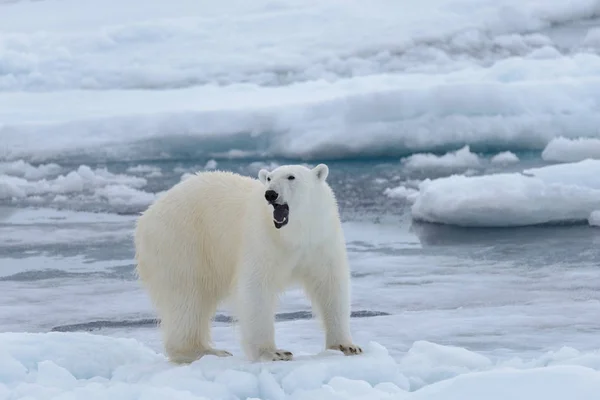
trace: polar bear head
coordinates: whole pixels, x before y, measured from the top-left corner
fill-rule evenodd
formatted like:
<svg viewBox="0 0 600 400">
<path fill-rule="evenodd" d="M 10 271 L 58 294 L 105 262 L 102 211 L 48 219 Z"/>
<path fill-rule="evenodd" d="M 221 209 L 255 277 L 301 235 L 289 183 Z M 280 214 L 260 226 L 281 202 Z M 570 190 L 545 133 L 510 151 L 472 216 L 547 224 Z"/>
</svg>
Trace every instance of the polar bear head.
<svg viewBox="0 0 600 400">
<path fill-rule="evenodd" d="M 319 204 L 314 204 L 321 200 L 324 187 L 328 188 L 326 181 L 329 171 L 328 166 L 324 164 L 320 164 L 311 170 L 301 165 L 287 165 L 279 167 L 270 172 L 265 169 L 261 169 L 258 175 L 259 179 L 265 187 L 264 197 L 266 202 L 273 207 L 273 221 L 276 228 L 279 229 L 288 224 L 290 215 L 310 215 L 311 211 L 319 208 Z"/>
</svg>

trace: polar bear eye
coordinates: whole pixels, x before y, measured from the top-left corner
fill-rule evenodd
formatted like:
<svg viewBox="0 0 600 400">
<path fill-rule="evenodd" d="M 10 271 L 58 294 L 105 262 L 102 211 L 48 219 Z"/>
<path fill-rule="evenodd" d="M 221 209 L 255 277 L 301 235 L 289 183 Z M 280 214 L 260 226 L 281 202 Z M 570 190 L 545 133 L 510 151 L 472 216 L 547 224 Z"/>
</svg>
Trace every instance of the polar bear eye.
<svg viewBox="0 0 600 400">
<path fill-rule="evenodd" d="M 296 178 L 292 175 L 290 175 L 289 177 L 288 175 L 288 180 L 293 180 Z"/>
<path fill-rule="evenodd" d="M 267 181 L 270 182 L 271 180 L 271 178 L 269 177 L 267 177 Z"/>
</svg>

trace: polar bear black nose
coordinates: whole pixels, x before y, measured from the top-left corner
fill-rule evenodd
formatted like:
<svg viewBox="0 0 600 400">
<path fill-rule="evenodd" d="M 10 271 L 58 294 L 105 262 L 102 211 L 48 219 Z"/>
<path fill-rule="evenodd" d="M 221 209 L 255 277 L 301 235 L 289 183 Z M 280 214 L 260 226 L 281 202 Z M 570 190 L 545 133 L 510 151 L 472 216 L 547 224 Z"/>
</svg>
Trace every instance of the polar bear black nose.
<svg viewBox="0 0 600 400">
<path fill-rule="evenodd" d="M 265 193 L 265 198 L 269 203 L 273 203 L 278 197 L 278 193 L 273 190 L 267 190 Z"/>
</svg>

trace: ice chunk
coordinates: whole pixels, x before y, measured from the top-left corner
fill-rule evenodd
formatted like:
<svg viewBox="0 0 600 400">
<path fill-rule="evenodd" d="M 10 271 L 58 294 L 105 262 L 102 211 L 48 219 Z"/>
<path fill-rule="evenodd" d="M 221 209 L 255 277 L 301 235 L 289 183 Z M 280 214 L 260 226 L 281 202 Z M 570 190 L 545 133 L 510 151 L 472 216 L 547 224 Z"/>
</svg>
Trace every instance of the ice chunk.
<svg viewBox="0 0 600 400">
<path fill-rule="evenodd" d="M 592 226 L 596 226 L 600 227 L 600 210 L 596 210 L 591 213 L 588 219 L 589 224 Z"/>
<path fill-rule="evenodd" d="M 413 400 L 454 400 L 475 399 L 498 400 L 512 399 L 525 400 L 537 399 L 552 400 L 560 400 L 572 397 L 575 390 L 577 399 L 594 399 L 600 389 L 600 372 L 585 367 L 562 366 L 554 367 L 538 368 L 524 371 L 518 370 L 506 369 L 461 375 L 449 380 L 439 382 L 422 389 L 409 398 Z"/>
<path fill-rule="evenodd" d="M 508 173 L 471 177 L 460 175 L 425 181 L 420 185 L 420 191 L 412 208 L 413 219 L 461 226 L 484 227 L 500 227 L 581 221 L 586 221 L 591 212 L 600 208 L 600 160 L 585 160 L 577 163 L 562 164 L 526 170 L 522 173 Z"/>
<path fill-rule="evenodd" d="M 411 377 L 411 388 L 419 388 L 430 383 L 453 377 L 470 371 L 479 370 L 484 370 L 492 366 L 492 362 L 487 358 L 481 355 L 474 353 L 462 348 L 450 346 L 441 346 L 434 343 L 423 341 L 419 341 L 414 343 L 406 355 L 400 362 L 401 369 Z"/>
<path fill-rule="evenodd" d="M 497 164 L 504 165 L 511 164 L 519 162 L 519 158 L 513 153 L 509 151 L 505 151 L 497 154 L 491 158 L 491 163 L 493 164 Z"/>
<path fill-rule="evenodd" d="M 22 163 L 25 169 L 5 168 L 5 174 L 0 173 L 0 200 L 9 200 L 17 204 L 38 204 L 42 205 L 65 204 L 70 205 L 74 203 L 79 207 L 86 204 L 101 204 L 107 206 L 112 211 L 118 211 L 141 210 L 148 206 L 155 198 L 155 194 L 141 190 L 147 183 L 147 178 L 109 172 L 106 168 L 99 168 L 93 169 L 86 165 L 81 165 L 75 170 L 57 176 L 50 180 L 45 177 L 52 172 L 56 172 L 62 168 L 57 165 L 49 168 L 41 166 L 33 170 Z M 143 171 L 138 166 L 131 170 L 137 172 Z M 157 173 L 153 169 L 150 173 Z M 13 168 L 16 163 L 12 163 Z"/>
<path fill-rule="evenodd" d="M 204 167 L 204 169 L 208 170 L 212 169 L 216 169 L 218 164 L 216 160 L 212 159 L 208 161 L 207 162 Z"/>
<path fill-rule="evenodd" d="M 415 201 L 418 195 L 418 190 L 406 187 L 407 186 L 399 186 L 392 188 L 387 188 L 383 191 L 385 195 L 391 198 L 398 198 L 405 199 L 411 203 Z"/>
<path fill-rule="evenodd" d="M 582 43 L 584 47 L 587 47 L 596 49 L 600 49 L 600 28 L 594 28 L 589 30 L 584 39 Z"/>
<path fill-rule="evenodd" d="M 99 188 L 94 191 L 95 196 L 106 201 L 110 205 L 116 208 L 120 206 L 137 207 L 135 208 L 143 209 L 152 203 L 156 197 L 155 194 L 146 192 L 122 184 L 120 185 L 111 185 Z"/>
<path fill-rule="evenodd" d="M 552 140 L 545 148 L 542 153 L 542 158 L 547 161 L 562 162 L 572 162 L 579 161 L 590 158 L 596 159 L 600 159 L 600 138 L 582 138 L 570 139 L 562 137 L 559 137 Z"/>
<path fill-rule="evenodd" d="M 158 166 L 146 165 L 141 164 L 136 166 L 127 168 L 127 172 L 129 173 L 147 175 L 145 176 L 152 177 L 161 176 L 162 174 L 161 168 L 157 167 Z"/>
<path fill-rule="evenodd" d="M 49 176 L 58 174 L 63 170 L 59 165 L 52 163 L 35 166 L 22 160 L 16 160 L 18 161 L 0 163 L 0 175 L 4 174 L 9 176 L 18 177 L 30 180 L 37 180 Z"/>
<path fill-rule="evenodd" d="M 414 154 L 402 160 L 405 167 L 412 170 L 427 170 L 436 169 L 440 170 L 447 169 L 453 170 L 471 168 L 476 167 L 480 165 L 480 160 L 478 155 L 471 152 L 469 146 L 465 146 L 456 151 L 447 153 L 441 156 L 429 153 L 423 154 Z"/>
</svg>

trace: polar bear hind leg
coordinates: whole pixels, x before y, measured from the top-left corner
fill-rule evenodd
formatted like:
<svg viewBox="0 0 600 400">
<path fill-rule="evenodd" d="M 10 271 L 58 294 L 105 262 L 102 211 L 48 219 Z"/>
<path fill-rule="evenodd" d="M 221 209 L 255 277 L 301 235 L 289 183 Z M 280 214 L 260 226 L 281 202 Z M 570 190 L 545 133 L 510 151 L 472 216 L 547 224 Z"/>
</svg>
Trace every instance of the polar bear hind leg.
<svg viewBox="0 0 600 400">
<path fill-rule="evenodd" d="M 146 280 L 146 285 L 150 286 L 154 284 L 158 285 L 157 290 L 150 290 L 155 295 L 152 300 L 159 314 L 161 331 L 165 350 L 170 361 L 179 364 L 193 362 L 205 355 L 215 355 L 221 357 L 231 356 L 232 354 L 225 350 L 216 349 L 212 347 L 211 331 L 212 319 L 216 311 L 217 303 L 213 294 L 202 291 L 188 286 L 194 286 L 193 282 L 189 281 L 170 282 L 174 289 L 165 291 L 165 281 Z"/>
<path fill-rule="evenodd" d="M 170 360 L 175 363 L 190 363 L 200 358 L 205 355 L 215 355 L 220 357 L 231 356 L 232 354 L 225 350 L 216 349 L 212 347 L 211 332 L 212 317 L 215 315 L 216 305 L 209 301 L 204 301 L 199 295 L 197 299 L 191 300 L 182 299 L 170 312 L 165 313 L 166 320 L 161 320 L 161 326 L 164 338 L 165 348 Z"/>
</svg>

